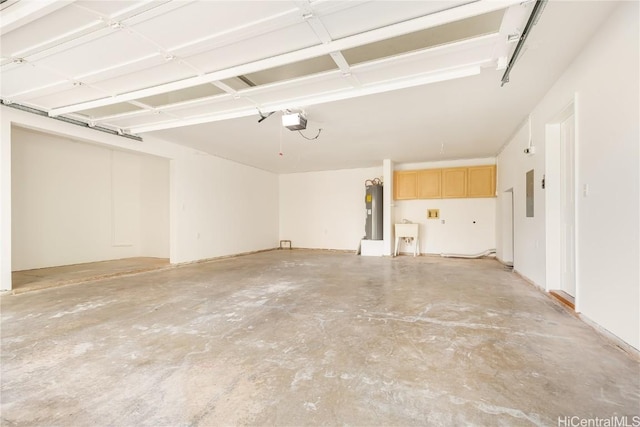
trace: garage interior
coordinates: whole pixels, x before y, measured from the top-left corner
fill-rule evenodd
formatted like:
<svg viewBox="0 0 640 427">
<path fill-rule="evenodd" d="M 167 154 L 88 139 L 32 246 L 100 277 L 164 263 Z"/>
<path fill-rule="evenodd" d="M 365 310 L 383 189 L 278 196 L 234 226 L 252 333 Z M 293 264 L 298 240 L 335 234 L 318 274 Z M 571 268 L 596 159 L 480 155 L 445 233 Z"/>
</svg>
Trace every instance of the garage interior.
<svg viewBox="0 0 640 427">
<path fill-rule="evenodd" d="M 637 419 L 640 414 L 640 257 L 639 4 L 625 1 L 236 1 L 6 1 L 0 4 L 0 173 L 1 425 L 425 425 L 568 425 L 571 419 Z"/>
</svg>

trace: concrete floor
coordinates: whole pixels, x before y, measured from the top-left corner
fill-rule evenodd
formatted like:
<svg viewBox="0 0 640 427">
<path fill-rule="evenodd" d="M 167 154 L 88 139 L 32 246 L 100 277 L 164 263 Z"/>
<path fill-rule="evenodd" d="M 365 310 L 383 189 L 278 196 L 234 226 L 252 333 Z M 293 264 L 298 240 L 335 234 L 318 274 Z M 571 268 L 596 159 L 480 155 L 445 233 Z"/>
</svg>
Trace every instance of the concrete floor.
<svg viewBox="0 0 640 427">
<path fill-rule="evenodd" d="M 464 260 L 429 257 L 374 258 L 322 251 L 288 250 L 267 252 L 102 281 L 2 297 L 1 425 L 111 425 L 115 426 L 306 425 L 402 426 L 409 425 L 558 425 L 558 416 L 603 417 L 640 415 L 640 364 L 569 313 L 557 303 L 492 260 Z"/>
<path fill-rule="evenodd" d="M 99 279 L 149 271 L 169 267 L 169 260 L 163 258 L 134 257 L 122 259 L 88 263 L 18 271 L 12 272 L 12 292 L 15 294 L 85 282 Z"/>
</svg>

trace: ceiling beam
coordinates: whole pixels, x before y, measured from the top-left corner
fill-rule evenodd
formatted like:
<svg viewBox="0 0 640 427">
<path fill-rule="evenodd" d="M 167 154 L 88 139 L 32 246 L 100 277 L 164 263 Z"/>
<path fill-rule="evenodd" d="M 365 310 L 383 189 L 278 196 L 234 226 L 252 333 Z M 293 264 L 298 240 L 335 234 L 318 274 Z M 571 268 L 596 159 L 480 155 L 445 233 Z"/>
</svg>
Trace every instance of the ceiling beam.
<svg viewBox="0 0 640 427">
<path fill-rule="evenodd" d="M 505 8 L 520 3 L 520 0 L 483 0 L 388 26 L 372 30 L 319 45 L 236 66 L 194 77 L 145 89 L 133 91 L 118 95 L 52 109 L 48 112 L 51 116 L 55 116 L 75 112 L 86 109 L 109 105 L 208 83 L 300 61 L 367 44 L 393 37 L 410 33 Z"/>
</svg>

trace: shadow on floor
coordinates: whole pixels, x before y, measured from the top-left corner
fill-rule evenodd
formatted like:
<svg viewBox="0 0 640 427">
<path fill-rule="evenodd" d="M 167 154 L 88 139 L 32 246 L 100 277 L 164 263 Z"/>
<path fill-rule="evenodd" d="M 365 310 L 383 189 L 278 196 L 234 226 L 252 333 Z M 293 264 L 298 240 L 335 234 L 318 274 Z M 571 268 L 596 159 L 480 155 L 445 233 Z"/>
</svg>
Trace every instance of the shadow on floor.
<svg viewBox="0 0 640 427">
<path fill-rule="evenodd" d="M 49 288 L 81 283 L 89 281 L 161 269 L 166 268 L 170 266 L 169 260 L 165 258 L 137 257 L 122 259 L 44 268 L 12 272 L 12 294 L 17 294 Z"/>
</svg>

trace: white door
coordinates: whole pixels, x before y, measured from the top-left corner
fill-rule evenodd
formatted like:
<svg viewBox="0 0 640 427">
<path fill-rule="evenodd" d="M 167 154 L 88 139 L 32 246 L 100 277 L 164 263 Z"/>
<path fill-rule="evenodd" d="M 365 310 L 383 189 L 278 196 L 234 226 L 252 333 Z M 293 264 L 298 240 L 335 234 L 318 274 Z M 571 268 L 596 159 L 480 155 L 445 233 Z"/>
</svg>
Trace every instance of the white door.
<svg viewBox="0 0 640 427">
<path fill-rule="evenodd" d="M 575 297 L 576 290 L 575 269 L 575 160 L 575 134 L 574 115 L 572 114 L 561 123 L 561 172 L 560 176 L 561 180 L 561 255 L 561 282 L 562 290 L 568 294 Z"/>
<path fill-rule="evenodd" d="M 503 250 L 502 259 L 505 264 L 509 266 L 514 266 L 514 253 L 513 246 L 514 239 L 513 216 L 513 189 L 509 189 L 503 193 L 502 202 L 502 225 L 503 223 L 502 246 Z"/>
</svg>

